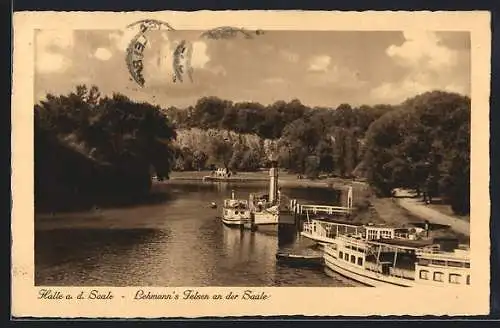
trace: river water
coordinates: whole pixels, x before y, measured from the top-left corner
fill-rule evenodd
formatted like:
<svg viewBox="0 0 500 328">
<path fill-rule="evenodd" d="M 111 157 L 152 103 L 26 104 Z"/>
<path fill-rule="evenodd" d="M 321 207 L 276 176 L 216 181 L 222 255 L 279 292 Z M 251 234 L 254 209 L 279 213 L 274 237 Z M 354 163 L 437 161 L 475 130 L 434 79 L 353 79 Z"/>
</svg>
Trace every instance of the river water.
<svg viewBox="0 0 500 328">
<path fill-rule="evenodd" d="M 327 273 L 322 269 L 293 268 L 277 264 L 275 256 L 278 250 L 301 246 L 306 242 L 297 233 L 285 238 L 260 233 L 228 228 L 217 219 L 221 209 L 212 209 L 208 206 L 213 200 L 219 204 L 235 190 L 237 198 L 247 198 L 249 193 L 265 190 L 266 185 L 188 184 L 168 184 L 155 186 L 155 192 L 162 196 L 162 201 L 130 207 L 103 209 L 82 213 L 60 214 L 53 216 L 36 216 L 35 221 L 35 284 L 58 286 L 151 286 L 302 286 L 307 287 L 332 286 L 352 286 L 356 284 L 332 272 Z M 300 200 L 304 203 L 330 204 L 339 203 L 339 194 L 332 190 L 316 188 L 282 188 L 283 194 Z"/>
</svg>

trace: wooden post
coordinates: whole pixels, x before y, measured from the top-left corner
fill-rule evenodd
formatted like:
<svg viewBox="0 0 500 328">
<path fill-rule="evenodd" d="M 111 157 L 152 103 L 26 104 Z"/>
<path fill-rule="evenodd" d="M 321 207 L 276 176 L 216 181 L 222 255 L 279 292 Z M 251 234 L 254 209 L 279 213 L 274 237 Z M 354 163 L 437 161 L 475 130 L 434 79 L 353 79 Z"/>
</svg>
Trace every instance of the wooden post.
<svg viewBox="0 0 500 328">
<path fill-rule="evenodd" d="M 398 250 L 399 249 L 395 248 L 395 254 L 393 264 L 393 268 L 395 268 L 396 261 L 397 259 Z"/>
<path fill-rule="evenodd" d="M 378 245 L 377 261 L 378 265 L 380 262 L 380 257 L 381 249 L 381 245 Z"/>
</svg>

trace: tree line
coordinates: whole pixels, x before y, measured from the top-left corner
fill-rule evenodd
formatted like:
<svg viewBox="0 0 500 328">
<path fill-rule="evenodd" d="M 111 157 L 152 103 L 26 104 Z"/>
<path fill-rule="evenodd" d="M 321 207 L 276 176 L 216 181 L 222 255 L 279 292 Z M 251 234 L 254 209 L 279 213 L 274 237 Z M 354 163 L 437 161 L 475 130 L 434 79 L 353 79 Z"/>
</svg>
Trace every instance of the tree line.
<svg viewBox="0 0 500 328">
<path fill-rule="evenodd" d="M 257 103 L 236 103 L 214 97 L 202 97 L 195 105 L 182 109 L 171 107 L 164 111 L 184 137 L 177 140 L 175 144 L 178 164 L 175 169 L 203 169 L 215 163 L 233 170 L 253 170 L 266 165 L 272 153 L 277 156 L 281 168 L 315 179 L 321 173 L 344 177 L 364 176 L 380 195 L 389 196 L 394 188 L 401 187 L 414 189 L 427 200 L 440 196 L 450 203 L 455 213 L 469 213 L 470 168 L 470 98 L 458 94 L 439 91 L 432 91 L 413 97 L 396 106 L 384 105 L 353 107 L 345 103 L 335 108 L 308 107 L 295 100 L 288 102 L 280 101 L 267 106 Z"/>
<path fill-rule="evenodd" d="M 96 87 L 78 86 L 74 92 L 61 96 L 47 95 L 47 99 L 35 105 L 35 166 L 37 177 L 36 196 L 38 200 L 73 195 L 77 198 L 99 199 L 107 195 L 136 198 L 138 194 L 146 194 L 150 186 L 150 175 L 157 175 L 159 179 L 167 178 L 172 170 L 203 170 L 222 166 L 235 171 L 252 171 L 267 166 L 271 159 L 276 158 L 283 169 L 311 178 L 324 174 L 345 177 L 364 177 L 382 195 L 389 195 L 393 189 L 399 187 L 412 188 L 430 197 L 442 196 L 449 200 L 456 212 L 467 213 L 469 209 L 470 98 L 456 94 L 437 91 L 425 93 L 407 100 L 400 105 L 352 106 L 343 104 L 335 108 L 308 107 L 297 100 L 276 102 L 267 106 L 254 102 L 233 102 L 215 97 L 204 97 L 188 108 L 162 108 L 146 103 L 135 102 L 120 94 L 102 97 Z"/>
<path fill-rule="evenodd" d="M 334 108 L 307 107 L 298 100 L 293 100 L 289 102 L 279 101 L 267 106 L 254 102 L 245 102 L 235 103 L 215 97 L 203 97 L 196 104 L 187 108 L 168 107 L 165 113 L 178 129 L 179 135 L 189 135 L 176 143 L 176 169 L 204 169 L 212 165 L 224 166 L 233 170 L 247 171 L 267 166 L 272 152 L 278 159 L 281 167 L 298 174 L 304 174 L 313 179 L 321 173 L 335 174 L 344 177 L 352 176 L 353 171 L 361 161 L 362 157 L 364 135 L 371 123 L 387 112 L 392 111 L 395 107 L 389 105 L 363 106 L 354 109 L 346 103 Z M 186 142 L 187 138 L 197 142 Z"/>
</svg>

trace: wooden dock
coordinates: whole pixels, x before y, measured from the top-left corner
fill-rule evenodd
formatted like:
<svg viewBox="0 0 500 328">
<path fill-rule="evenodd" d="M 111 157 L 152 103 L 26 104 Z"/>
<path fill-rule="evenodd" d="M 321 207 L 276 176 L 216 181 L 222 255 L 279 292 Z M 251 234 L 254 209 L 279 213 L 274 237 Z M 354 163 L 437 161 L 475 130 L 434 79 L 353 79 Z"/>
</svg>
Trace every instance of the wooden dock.
<svg viewBox="0 0 500 328">
<path fill-rule="evenodd" d="M 348 215 L 352 213 L 352 208 L 348 207 L 338 206 L 320 205 L 308 204 L 298 204 L 297 200 L 291 199 L 289 207 L 292 213 L 301 215 L 308 214 L 321 214 L 336 215 L 334 214 L 343 215 Z"/>
</svg>

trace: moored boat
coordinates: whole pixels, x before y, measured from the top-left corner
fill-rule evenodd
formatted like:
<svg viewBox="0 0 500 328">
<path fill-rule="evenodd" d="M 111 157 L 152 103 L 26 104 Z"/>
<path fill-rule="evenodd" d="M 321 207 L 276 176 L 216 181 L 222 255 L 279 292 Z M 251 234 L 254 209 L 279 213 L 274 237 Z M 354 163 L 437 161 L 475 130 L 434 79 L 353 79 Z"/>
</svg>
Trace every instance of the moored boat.
<svg viewBox="0 0 500 328">
<path fill-rule="evenodd" d="M 251 221 L 251 211 L 247 200 L 236 199 L 233 191 L 231 199 L 225 199 L 223 204 L 222 213 L 222 222 L 229 226 L 243 226 Z"/>
<path fill-rule="evenodd" d="M 323 264 L 323 256 L 320 254 L 297 254 L 286 252 L 279 252 L 275 255 L 279 263 L 281 263 L 292 266 L 307 267 L 321 267 Z"/>
<path fill-rule="evenodd" d="M 326 267 L 344 276 L 362 283 L 368 286 L 392 286 L 411 287 L 425 285 L 443 286 L 449 284 L 457 284 L 470 285 L 470 263 L 465 250 L 452 251 L 443 246 L 444 244 L 437 240 L 380 239 L 376 240 L 368 240 L 361 236 L 341 235 L 335 238 L 335 242 L 325 245 L 323 254 Z"/>
<path fill-rule="evenodd" d="M 357 234 L 362 232 L 363 228 L 362 224 L 357 224 L 338 221 L 337 222 L 327 221 L 319 219 L 314 219 L 304 222 L 302 227 L 301 236 L 305 237 L 320 244 L 321 245 L 334 243 L 336 236 L 344 234 Z"/>
</svg>

